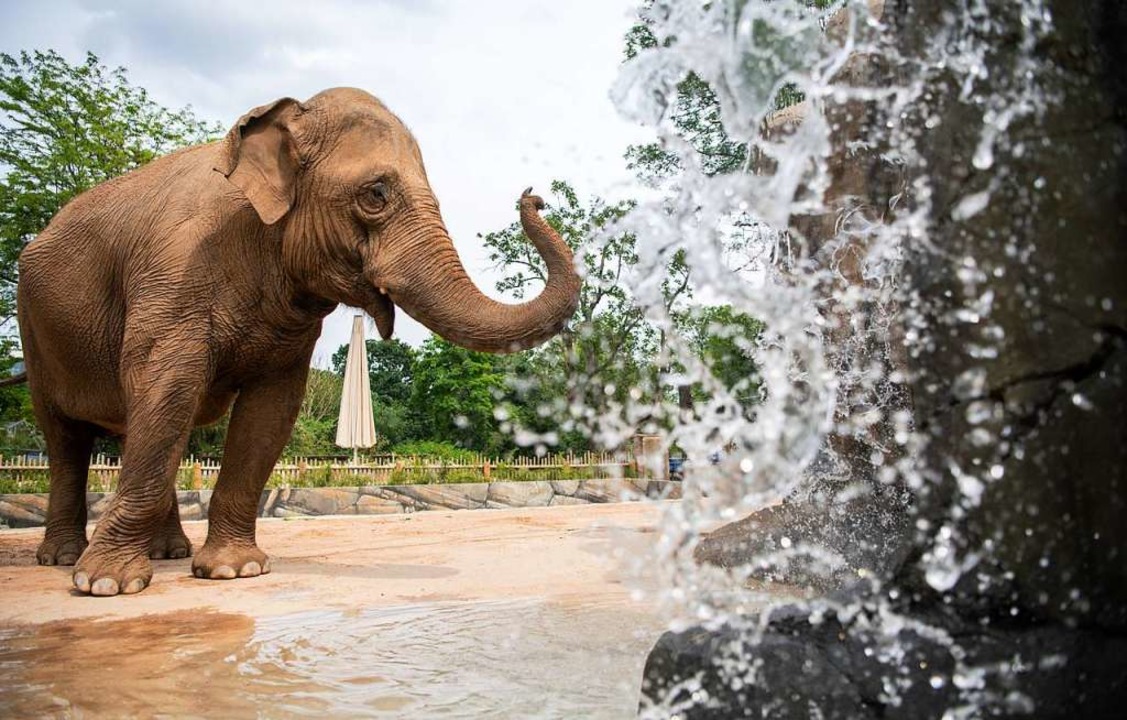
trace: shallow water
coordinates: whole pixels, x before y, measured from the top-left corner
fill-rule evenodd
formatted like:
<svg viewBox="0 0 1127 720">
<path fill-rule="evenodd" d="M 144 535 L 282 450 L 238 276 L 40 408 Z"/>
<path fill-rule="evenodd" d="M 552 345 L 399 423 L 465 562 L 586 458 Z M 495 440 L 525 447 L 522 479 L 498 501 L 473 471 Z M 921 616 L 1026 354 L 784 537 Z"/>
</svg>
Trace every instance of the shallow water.
<svg viewBox="0 0 1127 720">
<path fill-rule="evenodd" d="M 635 713 L 644 656 L 662 630 L 657 616 L 623 604 L 561 603 L 524 599 L 504 601 L 435 603 L 355 611 L 313 611 L 254 620 L 241 615 L 214 613 L 172 613 L 118 621 L 62 621 L 36 627 L 0 631 L 0 716 L 114 716 L 281 717 L 364 716 L 472 718 L 495 717 L 632 717 Z"/>
</svg>

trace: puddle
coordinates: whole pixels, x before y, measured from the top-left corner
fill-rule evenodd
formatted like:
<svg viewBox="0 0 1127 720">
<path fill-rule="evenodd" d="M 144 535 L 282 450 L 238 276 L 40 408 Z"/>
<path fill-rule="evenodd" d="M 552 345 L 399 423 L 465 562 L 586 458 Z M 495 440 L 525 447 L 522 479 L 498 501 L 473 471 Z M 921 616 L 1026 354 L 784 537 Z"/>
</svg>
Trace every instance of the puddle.
<svg viewBox="0 0 1127 720">
<path fill-rule="evenodd" d="M 119 621 L 69 621 L 0 632 L 0 716 L 286 717 L 361 716 L 467 718 L 548 717 L 634 717 L 644 656 L 662 630 L 656 616 L 617 603 L 604 605 L 546 603 L 535 599 L 481 602 L 445 602 L 357 611 L 314 611 L 255 620 L 241 616 L 215 613 L 176 613 Z"/>
</svg>

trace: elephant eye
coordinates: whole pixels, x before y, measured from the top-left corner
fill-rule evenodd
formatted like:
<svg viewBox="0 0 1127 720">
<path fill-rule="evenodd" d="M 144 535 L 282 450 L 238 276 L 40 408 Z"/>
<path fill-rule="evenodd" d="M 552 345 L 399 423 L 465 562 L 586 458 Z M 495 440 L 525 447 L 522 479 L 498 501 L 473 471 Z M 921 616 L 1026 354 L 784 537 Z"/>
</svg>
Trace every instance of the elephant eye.
<svg viewBox="0 0 1127 720">
<path fill-rule="evenodd" d="M 389 192 L 387 184 L 383 182 L 377 182 L 367 187 L 362 198 L 362 203 L 367 211 L 374 213 L 381 212 L 387 205 L 389 198 Z"/>
</svg>

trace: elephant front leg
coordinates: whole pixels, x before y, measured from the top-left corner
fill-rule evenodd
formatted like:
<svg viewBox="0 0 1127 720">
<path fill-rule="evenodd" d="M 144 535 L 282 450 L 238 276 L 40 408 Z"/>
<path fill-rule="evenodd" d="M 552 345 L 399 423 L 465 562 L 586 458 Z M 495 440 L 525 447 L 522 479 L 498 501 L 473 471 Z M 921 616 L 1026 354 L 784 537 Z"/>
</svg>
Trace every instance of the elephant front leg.
<svg viewBox="0 0 1127 720">
<path fill-rule="evenodd" d="M 133 375 L 137 389 L 128 400 L 127 432 L 117 492 L 95 530 L 89 546 L 79 559 L 72 576 L 75 587 L 81 592 L 96 595 L 113 595 L 139 592 L 151 582 L 152 566 L 149 558 L 154 538 L 168 521 L 170 506 L 175 506 L 175 473 L 188 441 L 197 402 L 203 382 L 201 373 L 153 353 L 154 364 L 147 364 L 150 373 L 135 369 Z"/>
<path fill-rule="evenodd" d="M 255 533 L 259 502 L 262 491 L 291 432 L 303 398 L 308 367 L 304 366 L 285 377 L 242 389 L 232 412 L 221 470 L 210 502 L 208 535 L 205 543 L 193 559 L 193 574 L 199 578 L 222 579 L 256 576 L 270 571 L 269 558 L 257 546 Z"/>
</svg>

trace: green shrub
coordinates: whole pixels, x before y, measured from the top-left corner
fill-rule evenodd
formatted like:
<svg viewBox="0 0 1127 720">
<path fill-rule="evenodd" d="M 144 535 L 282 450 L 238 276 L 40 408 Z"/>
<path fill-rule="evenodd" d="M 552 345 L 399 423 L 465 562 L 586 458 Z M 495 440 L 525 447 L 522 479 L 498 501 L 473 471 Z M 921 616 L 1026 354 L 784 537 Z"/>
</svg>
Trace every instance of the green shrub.
<svg viewBox="0 0 1127 720">
<path fill-rule="evenodd" d="M 413 442 L 401 443 L 392 448 L 392 452 L 397 455 L 411 456 L 458 462 L 475 462 L 479 457 L 477 453 L 459 447 L 447 442 L 427 441 L 415 441 Z"/>
<path fill-rule="evenodd" d="M 45 493 L 49 491 L 50 477 L 49 470 L 31 470 L 21 471 L 18 477 L 6 474 L 0 476 L 0 493 L 8 494 L 35 493 Z"/>
<path fill-rule="evenodd" d="M 485 477 L 479 468 L 478 470 L 463 468 L 458 468 L 450 471 L 444 478 L 442 482 L 453 484 L 462 483 L 478 483 L 485 482 Z"/>
</svg>

